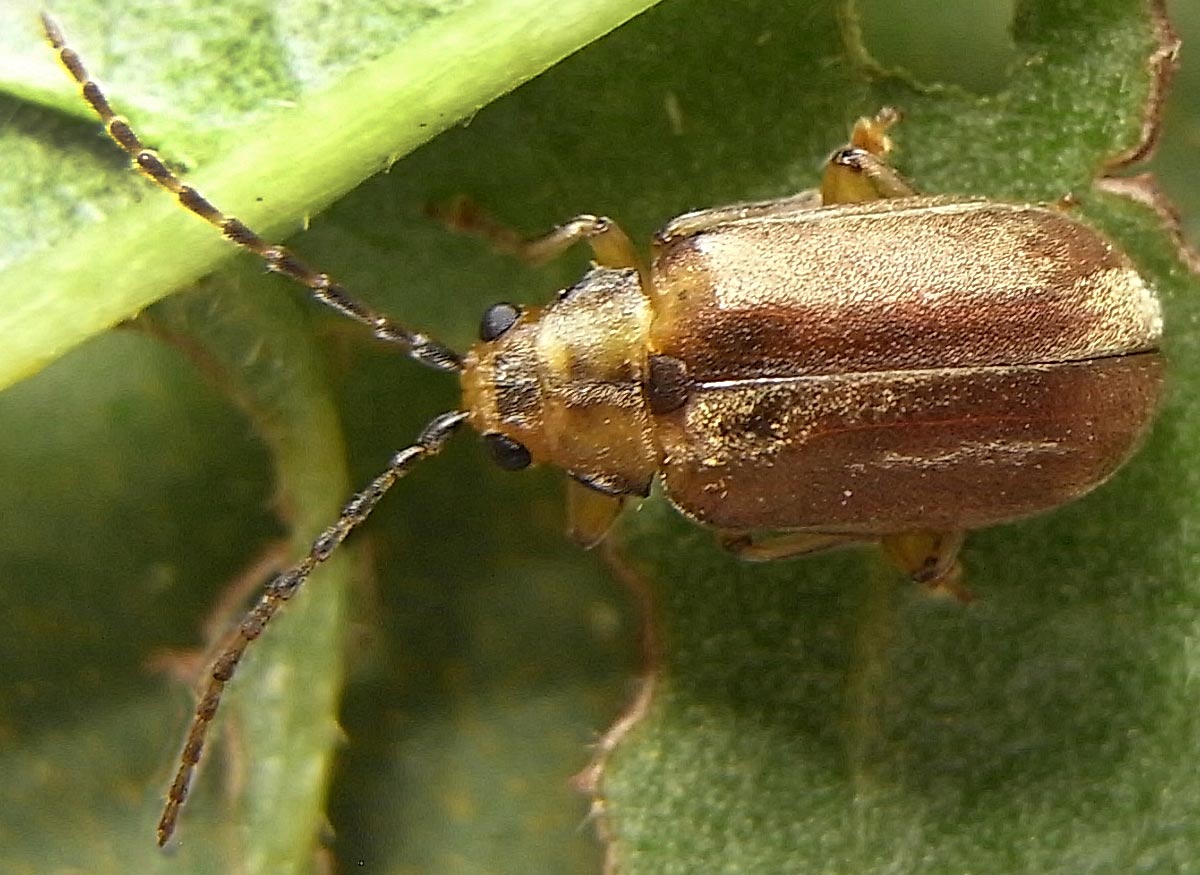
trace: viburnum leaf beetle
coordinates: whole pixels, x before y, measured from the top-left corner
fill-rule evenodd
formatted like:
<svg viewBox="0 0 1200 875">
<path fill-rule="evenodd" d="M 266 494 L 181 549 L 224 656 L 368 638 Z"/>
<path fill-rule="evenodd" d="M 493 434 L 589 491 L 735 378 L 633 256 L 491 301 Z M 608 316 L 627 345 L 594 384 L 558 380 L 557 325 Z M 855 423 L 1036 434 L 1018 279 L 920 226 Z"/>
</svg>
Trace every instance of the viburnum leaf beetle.
<svg viewBox="0 0 1200 875">
<path fill-rule="evenodd" d="M 920 195 L 886 163 L 893 110 L 857 121 L 848 144 L 830 156 L 820 188 L 790 197 L 689 213 L 672 221 L 656 236 L 649 263 L 607 217 L 580 216 L 516 250 L 528 258 L 552 257 L 580 241 L 589 243 L 596 263 L 581 280 L 541 310 L 498 303 L 484 313 L 478 342 L 465 357 L 359 303 L 334 279 L 309 267 L 284 247 L 268 243 L 178 179 L 112 109 L 54 23 L 44 19 L 47 37 L 113 140 L 133 158 L 136 168 L 232 241 L 307 288 L 316 298 L 432 368 L 461 374 L 463 409 L 437 416 L 344 510 L 298 563 L 274 578 L 241 623 L 236 641 L 216 658 L 194 715 L 157 832 L 160 845 L 171 836 L 221 694 L 246 649 L 313 570 L 352 532 L 417 460 L 435 454 L 464 422 L 478 430 L 499 466 L 513 471 L 542 462 L 568 472 L 571 532 L 585 546 L 601 541 L 625 500 L 646 495 L 656 477 L 680 512 L 718 530 L 723 544 L 749 559 L 775 559 L 844 544 L 879 542 L 905 573 L 931 587 L 958 590 L 958 554 L 964 532 L 1051 509 L 1097 487 L 1129 457 L 1153 418 L 1161 387 L 1161 317 L 1156 297 L 1121 251 L 1062 207 Z"/>
</svg>

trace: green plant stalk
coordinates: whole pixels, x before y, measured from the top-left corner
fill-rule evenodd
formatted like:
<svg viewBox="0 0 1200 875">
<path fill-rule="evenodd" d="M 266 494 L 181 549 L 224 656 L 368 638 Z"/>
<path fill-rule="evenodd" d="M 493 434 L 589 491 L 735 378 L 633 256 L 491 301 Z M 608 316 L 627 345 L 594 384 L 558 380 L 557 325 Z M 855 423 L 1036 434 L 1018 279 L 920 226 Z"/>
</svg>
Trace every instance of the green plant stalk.
<svg viewBox="0 0 1200 875">
<path fill-rule="evenodd" d="M 229 141 L 226 156 L 198 172 L 191 181 L 219 206 L 227 204 L 248 224 L 273 237 L 293 230 L 365 179 L 381 171 L 420 144 L 653 4 L 654 0 L 494 0 L 436 20 L 388 55 L 355 72 L 351 88 L 343 82 L 304 99 L 292 110 Z M 8 269 L 6 287 L 20 290 L 0 314 L 0 334 L 7 340 L 0 352 L 0 388 L 37 371 L 85 339 L 133 315 L 171 291 L 195 281 L 232 254 L 232 247 L 165 197 L 151 197 L 59 243 L 50 255 L 40 253 Z"/>
</svg>

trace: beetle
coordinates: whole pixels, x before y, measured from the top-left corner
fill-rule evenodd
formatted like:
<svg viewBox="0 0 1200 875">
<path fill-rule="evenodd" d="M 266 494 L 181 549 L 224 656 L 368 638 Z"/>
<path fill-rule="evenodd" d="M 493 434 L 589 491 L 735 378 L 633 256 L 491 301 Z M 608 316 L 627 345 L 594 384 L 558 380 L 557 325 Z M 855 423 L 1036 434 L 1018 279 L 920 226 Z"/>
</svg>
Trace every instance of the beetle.
<svg viewBox="0 0 1200 875">
<path fill-rule="evenodd" d="M 778 199 L 696 211 L 672 220 L 656 235 L 648 262 L 614 221 L 586 214 L 514 249 L 531 260 L 552 257 L 580 242 L 590 245 L 595 263 L 581 279 L 542 309 L 498 303 L 482 314 L 478 341 L 465 356 L 355 300 L 342 285 L 222 211 L 177 177 L 114 110 L 53 21 L 42 18 L 47 38 L 111 137 L 141 172 L 231 241 L 307 288 L 315 298 L 431 368 L 460 375 L 462 408 L 436 416 L 341 513 L 297 563 L 272 579 L 213 664 L 193 716 L 157 831 L 159 845 L 170 839 L 222 694 L 246 649 L 309 576 L 369 515 L 384 494 L 420 460 L 435 455 L 465 423 L 480 433 L 495 462 L 509 471 L 547 463 L 567 472 L 569 531 L 585 547 L 602 540 L 625 502 L 648 495 L 655 479 L 680 513 L 716 530 L 723 545 L 750 560 L 778 559 L 845 544 L 878 543 L 914 581 L 960 593 L 958 555 L 965 532 L 1051 510 L 1097 487 L 1132 454 L 1153 419 L 1162 386 L 1161 317 L 1157 296 L 1119 247 L 1071 215 L 1068 207 L 920 194 L 887 163 L 894 109 L 856 121 L 848 143 L 829 157 L 819 188 Z"/>
</svg>

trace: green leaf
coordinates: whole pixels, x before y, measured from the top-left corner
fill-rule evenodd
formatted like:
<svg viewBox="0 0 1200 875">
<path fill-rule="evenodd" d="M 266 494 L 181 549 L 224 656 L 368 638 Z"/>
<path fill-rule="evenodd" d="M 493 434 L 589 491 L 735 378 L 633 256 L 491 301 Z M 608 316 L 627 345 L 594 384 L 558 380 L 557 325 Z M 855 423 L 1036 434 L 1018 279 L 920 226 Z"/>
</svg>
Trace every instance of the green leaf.
<svg viewBox="0 0 1200 875">
<path fill-rule="evenodd" d="M 1139 261 L 1165 298 L 1172 393 L 1147 448 L 1108 486 L 1055 514 L 972 536 L 965 559 L 978 600 L 966 607 L 922 599 L 868 552 L 741 567 L 656 497 L 626 516 L 620 530 L 626 573 L 653 592 L 663 674 L 651 707 L 603 772 L 604 823 L 622 872 L 1184 871 L 1197 856 L 1192 631 L 1195 608 L 1195 285 L 1149 211 L 1091 188 L 1106 160 L 1137 140 L 1148 81 L 1149 20 L 1141 0 L 1021 3 L 1012 43 L 988 0 L 947 33 L 945 3 L 862 4 L 863 27 L 873 55 L 943 89 L 872 75 L 839 27 L 836 3 L 665 2 L 339 199 L 288 244 L 379 308 L 462 349 L 471 343 L 482 307 L 498 299 L 539 303 L 579 274 L 586 252 L 544 269 L 525 268 L 425 219 L 425 206 L 466 192 L 512 226 L 536 232 L 580 211 L 614 215 L 637 241 L 683 210 L 806 188 L 855 116 L 889 101 L 905 110 L 896 162 L 924 190 L 1052 200 L 1067 192 Z M 396 486 L 345 559 L 274 623 L 241 670 L 171 858 L 153 849 L 153 823 L 192 700 L 171 675 L 223 594 L 286 531 L 289 557 L 434 414 L 456 405 L 455 388 L 331 317 L 246 258 L 138 320 L 175 341 L 174 350 L 138 332 L 97 332 L 232 256 L 226 243 L 131 173 L 74 100 L 36 31 L 34 10 L 0 10 L 6 172 L 0 180 L 0 248 L 11 305 L 0 318 L 0 348 L 10 380 L 92 337 L 0 398 L 0 608 L 7 621 L 0 686 L 0 868 L 11 872 L 286 871 L 316 868 L 325 852 L 346 872 L 592 872 L 600 866 L 584 799 L 567 784 L 630 695 L 637 620 L 599 558 L 564 544 L 556 477 L 495 471 L 467 438 Z M 206 3 L 72 4 L 59 17 L 116 104 L 222 208 L 284 235 L 404 149 L 630 14 L 637 3 L 568 37 L 568 4 L 522 19 L 515 3 L 339 4 Z M 1159 170 L 1187 215 L 1199 216 L 1200 77 L 1185 66 Z M 320 813 L 336 691 L 349 670 L 325 830 Z M 1200 29 L 1198 13 L 1179 3 L 1180 29 Z M 365 69 L 395 71 L 386 85 L 367 85 Z M 414 132 L 436 99 L 442 120 Z M 458 27 L 473 11 L 501 17 Z"/>
</svg>

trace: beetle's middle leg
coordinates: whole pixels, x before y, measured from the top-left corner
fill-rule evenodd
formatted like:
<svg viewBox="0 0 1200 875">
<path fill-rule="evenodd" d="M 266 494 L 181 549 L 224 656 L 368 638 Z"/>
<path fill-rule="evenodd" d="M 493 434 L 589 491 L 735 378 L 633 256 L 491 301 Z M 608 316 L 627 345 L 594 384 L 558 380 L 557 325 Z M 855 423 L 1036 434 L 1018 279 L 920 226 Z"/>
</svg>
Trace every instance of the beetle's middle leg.
<svg viewBox="0 0 1200 875">
<path fill-rule="evenodd" d="M 962 567 L 958 557 L 965 539 L 965 532 L 960 530 L 947 532 L 921 532 L 887 536 L 881 539 L 881 545 L 885 553 L 893 563 L 917 582 L 933 592 L 946 593 L 963 602 L 969 602 L 974 598 L 962 581 Z"/>
<path fill-rule="evenodd" d="M 816 189 L 806 189 L 794 195 L 768 200 L 744 202 L 686 213 L 673 219 L 656 234 L 655 246 L 663 246 L 678 238 L 688 237 L 732 222 L 749 219 L 785 216 L 814 209 L 823 205 L 821 192 Z"/>
<path fill-rule="evenodd" d="M 916 190 L 885 161 L 893 146 L 886 130 L 900 119 L 895 109 L 883 108 L 875 117 L 858 119 L 852 131 L 849 142 L 830 157 L 826 165 L 820 188 L 805 190 L 789 197 L 742 203 L 687 213 L 671 220 L 655 237 L 655 246 L 663 246 L 677 238 L 688 237 L 736 221 L 758 218 L 783 217 L 828 205 L 859 202 L 916 195 Z"/>
<path fill-rule="evenodd" d="M 900 119 L 899 113 L 894 108 L 884 107 L 872 118 L 860 117 L 855 124 L 848 143 L 833 153 L 826 164 L 820 189 L 823 203 L 827 205 L 853 203 L 889 198 L 913 196 L 918 192 L 885 161 L 893 145 L 886 131 Z"/>
<path fill-rule="evenodd" d="M 867 543 L 861 536 L 810 532 L 783 532 L 756 538 L 753 534 L 736 530 L 719 530 L 716 535 L 720 546 L 745 561 L 762 562 L 791 558 L 836 548 Z"/>
</svg>

